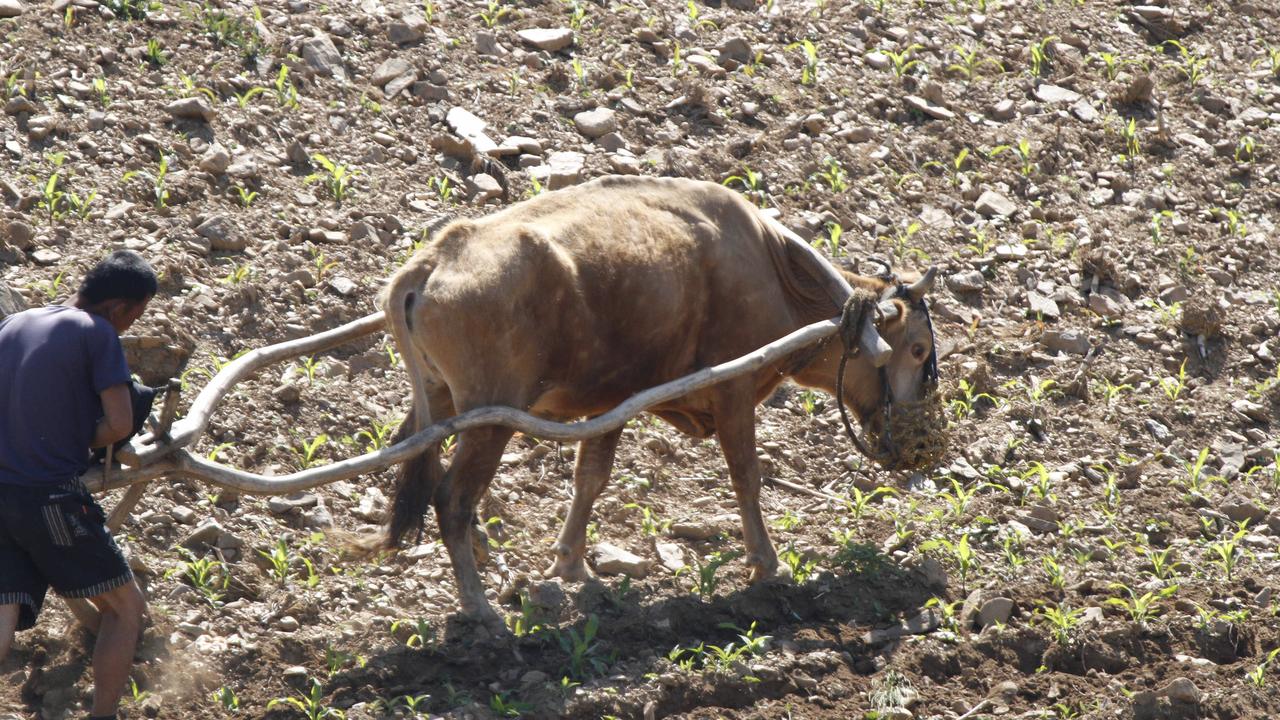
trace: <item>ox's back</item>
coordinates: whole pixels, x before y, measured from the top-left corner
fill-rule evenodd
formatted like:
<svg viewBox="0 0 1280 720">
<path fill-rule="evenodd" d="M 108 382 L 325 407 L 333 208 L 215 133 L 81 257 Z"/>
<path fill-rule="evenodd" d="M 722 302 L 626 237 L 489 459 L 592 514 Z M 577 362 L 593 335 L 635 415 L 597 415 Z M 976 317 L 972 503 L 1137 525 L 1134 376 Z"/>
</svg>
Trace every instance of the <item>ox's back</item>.
<svg viewBox="0 0 1280 720">
<path fill-rule="evenodd" d="M 762 222 L 756 210 L 736 194 L 715 184 L 676 179 L 607 178 L 535 198 L 478 220 L 454 222 L 416 256 L 404 272 L 417 272 L 425 284 L 412 312 L 413 337 L 460 407 L 496 403 L 522 406 L 551 417 L 574 417 L 604 411 L 637 391 L 750 351 L 807 322 L 836 313 L 808 276 L 797 276 L 786 254 L 785 243 Z"/>
</svg>

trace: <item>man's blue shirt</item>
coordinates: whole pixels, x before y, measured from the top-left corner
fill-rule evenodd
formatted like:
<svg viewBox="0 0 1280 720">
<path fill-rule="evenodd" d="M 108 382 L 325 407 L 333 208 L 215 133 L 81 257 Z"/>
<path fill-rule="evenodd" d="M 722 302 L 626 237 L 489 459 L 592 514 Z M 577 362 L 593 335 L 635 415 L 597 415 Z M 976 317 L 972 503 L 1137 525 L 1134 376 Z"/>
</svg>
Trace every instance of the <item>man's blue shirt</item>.
<svg viewBox="0 0 1280 720">
<path fill-rule="evenodd" d="M 107 388 L 130 381 L 129 370 L 117 333 L 107 319 L 69 306 L 53 306 L 25 311 L 0 320 L 0 483 L 27 486 L 64 483 L 88 469 L 89 449 L 102 410 L 99 394 Z"/>
</svg>

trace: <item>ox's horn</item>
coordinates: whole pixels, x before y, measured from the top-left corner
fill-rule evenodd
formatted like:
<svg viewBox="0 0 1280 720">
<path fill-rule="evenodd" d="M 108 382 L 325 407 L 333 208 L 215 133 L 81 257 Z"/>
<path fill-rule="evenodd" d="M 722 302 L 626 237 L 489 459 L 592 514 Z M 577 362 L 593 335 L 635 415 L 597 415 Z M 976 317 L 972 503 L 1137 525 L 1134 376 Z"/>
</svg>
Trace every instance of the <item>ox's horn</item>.
<svg viewBox="0 0 1280 720">
<path fill-rule="evenodd" d="M 919 302 L 931 289 L 937 277 L 938 272 L 936 267 L 930 267 L 922 277 L 908 287 L 907 291 L 913 302 Z"/>
</svg>

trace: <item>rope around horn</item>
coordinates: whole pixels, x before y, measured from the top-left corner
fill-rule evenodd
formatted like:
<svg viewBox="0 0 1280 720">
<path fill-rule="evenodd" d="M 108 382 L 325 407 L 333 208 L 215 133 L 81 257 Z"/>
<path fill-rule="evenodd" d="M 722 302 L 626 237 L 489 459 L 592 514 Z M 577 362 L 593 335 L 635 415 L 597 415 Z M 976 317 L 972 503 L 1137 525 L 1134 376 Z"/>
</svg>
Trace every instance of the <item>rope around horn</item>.
<svg viewBox="0 0 1280 720">
<path fill-rule="evenodd" d="M 842 422 L 847 435 L 856 448 L 871 461 L 879 461 L 881 456 L 871 450 L 857 433 L 853 430 L 844 401 L 843 390 L 845 372 L 847 360 L 860 354 L 860 332 L 864 322 L 875 317 L 878 298 L 875 294 L 863 289 L 856 289 L 847 300 L 842 310 L 839 332 L 842 345 L 842 352 L 836 379 L 836 394 L 837 404 Z"/>
</svg>

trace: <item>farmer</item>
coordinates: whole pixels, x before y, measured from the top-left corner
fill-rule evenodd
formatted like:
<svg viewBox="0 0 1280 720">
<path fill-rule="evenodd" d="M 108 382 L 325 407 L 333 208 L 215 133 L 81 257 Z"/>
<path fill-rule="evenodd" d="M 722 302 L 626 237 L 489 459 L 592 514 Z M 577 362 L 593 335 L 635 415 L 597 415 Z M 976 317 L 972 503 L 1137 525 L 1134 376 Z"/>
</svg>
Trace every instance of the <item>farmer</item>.
<svg viewBox="0 0 1280 720">
<path fill-rule="evenodd" d="M 129 676 L 144 612 L 144 598 L 123 555 L 105 527 L 103 511 L 78 479 L 89 467 L 89 451 L 126 439 L 142 424 L 134 422 L 129 371 L 119 338 L 141 315 L 158 288 L 155 272 L 138 253 L 120 250 L 100 262 L 86 275 L 76 295 L 63 305 L 27 310 L 0 321 L 0 663 L 7 656 L 15 631 L 33 627 L 49 585 L 62 597 L 88 599 L 101 612 L 93 661 L 95 687 L 91 719 L 115 719 L 118 703 Z"/>
</svg>

